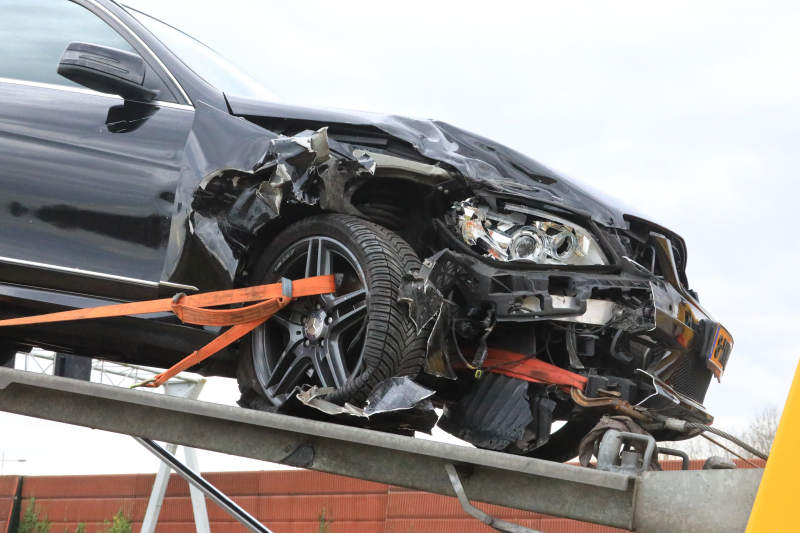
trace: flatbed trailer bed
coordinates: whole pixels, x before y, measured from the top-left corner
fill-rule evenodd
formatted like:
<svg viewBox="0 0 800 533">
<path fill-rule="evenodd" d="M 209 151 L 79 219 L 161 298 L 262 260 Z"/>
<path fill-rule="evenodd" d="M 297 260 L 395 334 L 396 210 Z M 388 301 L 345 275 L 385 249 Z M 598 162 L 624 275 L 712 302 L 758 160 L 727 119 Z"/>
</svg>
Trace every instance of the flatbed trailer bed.
<svg viewBox="0 0 800 533">
<path fill-rule="evenodd" d="M 445 467 L 450 463 L 456 467 L 469 500 L 648 533 L 744 532 L 763 471 L 759 469 L 647 472 L 640 476 L 605 472 L 541 460 L 270 413 L 261 412 L 22 371 L 0 368 L 0 411 L 129 435 L 451 496 L 457 496 Z"/>
</svg>

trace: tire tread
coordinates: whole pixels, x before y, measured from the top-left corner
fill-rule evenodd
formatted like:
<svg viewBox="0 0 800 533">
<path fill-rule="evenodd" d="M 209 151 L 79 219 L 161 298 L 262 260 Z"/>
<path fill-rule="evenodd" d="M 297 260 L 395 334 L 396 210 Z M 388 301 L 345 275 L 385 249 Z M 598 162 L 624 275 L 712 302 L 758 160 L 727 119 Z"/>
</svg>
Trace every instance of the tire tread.
<svg viewBox="0 0 800 533">
<path fill-rule="evenodd" d="M 328 396 L 327 400 L 340 404 L 347 402 L 364 405 L 369 394 L 381 381 L 394 376 L 416 377 L 424 362 L 426 341 L 423 335 L 418 335 L 410 318 L 407 306 L 399 301 L 399 290 L 408 271 L 421 269 L 421 263 L 415 252 L 402 238 L 381 226 L 348 215 L 331 214 L 311 217 L 298 222 L 288 228 L 275 240 L 293 242 L 293 236 L 310 236 L 322 226 L 335 233 L 340 232 L 359 248 L 364 257 L 362 267 L 369 286 L 368 317 L 369 323 L 364 340 L 365 371 Z M 260 386 L 254 372 L 251 350 L 245 349 L 250 343 L 244 343 L 237 374 L 241 395 L 239 406 L 261 410 L 274 410 L 274 406 L 259 392 Z M 275 248 L 270 245 L 255 270 L 279 255 L 271 253 Z"/>
</svg>

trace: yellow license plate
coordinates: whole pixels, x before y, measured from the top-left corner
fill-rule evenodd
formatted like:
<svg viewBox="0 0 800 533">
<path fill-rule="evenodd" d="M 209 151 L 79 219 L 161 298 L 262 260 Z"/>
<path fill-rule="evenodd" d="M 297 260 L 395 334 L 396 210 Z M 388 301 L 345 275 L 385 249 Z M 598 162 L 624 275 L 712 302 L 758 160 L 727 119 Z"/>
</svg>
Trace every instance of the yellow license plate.
<svg viewBox="0 0 800 533">
<path fill-rule="evenodd" d="M 707 366 L 714 374 L 719 381 L 724 371 L 730 356 L 733 346 L 733 340 L 731 335 L 722 325 L 717 324 L 714 333 L 713 339 L 707 352 Z"/>
</svg>

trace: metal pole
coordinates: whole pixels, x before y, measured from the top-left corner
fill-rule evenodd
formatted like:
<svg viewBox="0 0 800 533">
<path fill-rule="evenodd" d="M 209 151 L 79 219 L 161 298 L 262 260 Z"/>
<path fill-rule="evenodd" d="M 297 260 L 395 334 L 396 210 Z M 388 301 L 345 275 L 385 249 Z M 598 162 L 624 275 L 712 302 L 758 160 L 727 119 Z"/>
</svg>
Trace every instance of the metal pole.
<svg viewBox="0 0 800 533">
<path fill-rule="evenodd" d="M 196 527 L 196 533 L 210 533 L 210 527 L 204 494 L 199 489 L 190 484 L 190 493 L 195 521 Z M 195 448 L 183 447 L 187 467 L 200 476 L 197 454 Z"/>
<path fill-rule="evenodd" d="M 2 454 L 0 458 L 0 476 L 2 476 L 4 471 L 4 466 L 5 462 L 16 462 L 23 463 L 27 461 L 26 459 L 21 459 L 5 460 L 5 454 L 3 451 Z"/>
<path fill-rule="evenodd" d="M 167 487 L 171 470 L 168 464 L 164 462 L 160 462 L 159 468 L 156 476 L 151 494 L 141 528 L 141 533 L 154 533 Z M 166 445 L 168 451 L 173 454 L 176 452 L 177 445 L 173 444 Z"/>
<path fill-rule="evenodd" d="M 140 533 L 154 533 L 165 495 L 171 470 L 168 464 L 162 461 L 159 466 Z M 197 533 L 210 533 L 210 527 L 204 495 L 196 488 L 190 484 L 190 492 Z M 164 387 L 165 395 L 193 400 L 197 399 L 206 381 L 202 380 L 194 383 L 184 382 L 168 382 Z M 189 467 L 199 473 L 199 466 L 195 450 L 185 447 L 184 451 Z M 166 448 L 168 452 L 174 455 L 178 449 L 176 444 L 167 444 Z"/>
<path fill-rule="evenodd" d="M 149 439 L 134 437 L 137 441 L 167 464 L 190 484 L 198 489 L 233 517 L 252 533 L 272 533 L 272 532 L 210 483 L 182 463 L 174 456 Z"/>
</svg>

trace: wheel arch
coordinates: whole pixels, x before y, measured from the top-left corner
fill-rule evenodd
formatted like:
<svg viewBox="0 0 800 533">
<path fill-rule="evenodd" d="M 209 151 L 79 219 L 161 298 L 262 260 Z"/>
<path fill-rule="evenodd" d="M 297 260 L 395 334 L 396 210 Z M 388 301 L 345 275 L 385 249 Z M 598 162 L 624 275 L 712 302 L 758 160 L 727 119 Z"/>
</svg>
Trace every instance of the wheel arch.
<svg viewBox="0 0 800 533">
<path fill-rule="evenodd" d="M 246 284 L 255 262 L 278 236 L 282 231 L 299 221 L 312 216 L 328 213 L 348 214 L 376 224 L 399 235 L 405 241 L 421 256 L 426 252 L 423 243 L 426 233 L 430 228 L 430 220 L 437 215 L 437 206 L 431 205 L 430 196 L 435 189 L 433 186 L 420 184 L 417 180 L 403 176 L 398 177 L 375 177 L 357 185 L 351 196 L 350 204 L 355 211 L 326 211 L 319 206 L 284 202 L 279 215 L 250 235 L 240 259 L 235 284 Z"/>
</svg>

